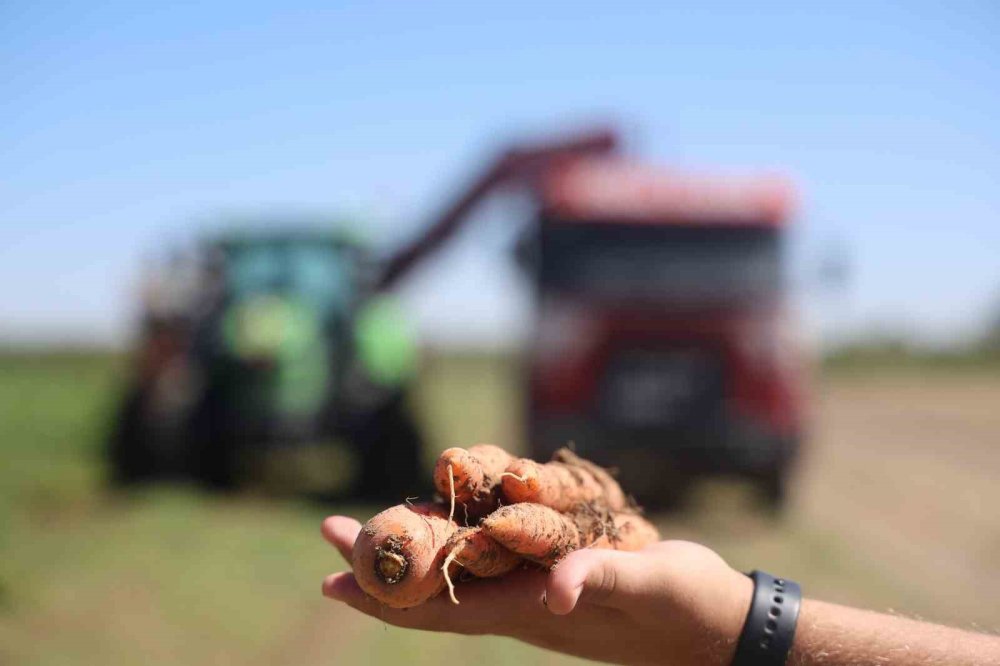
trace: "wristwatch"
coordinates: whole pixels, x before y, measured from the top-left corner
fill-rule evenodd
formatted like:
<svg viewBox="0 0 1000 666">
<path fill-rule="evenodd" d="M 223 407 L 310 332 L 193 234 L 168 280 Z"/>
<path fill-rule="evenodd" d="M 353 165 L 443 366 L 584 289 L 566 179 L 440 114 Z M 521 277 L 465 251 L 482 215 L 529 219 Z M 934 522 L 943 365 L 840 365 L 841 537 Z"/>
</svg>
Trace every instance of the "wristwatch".
<svg viewBox="0 0 1000 666">
<path fill-rule="evenodd" d="M 732 666 L 784 666 L 793 643 L 801 602 L 801 590 L 799 585 L 792 581 L 775 577 L 764 572 L 756 570 L 747 575 L 754 581 L 754 594 L 738 643 Z"/>
</svg>

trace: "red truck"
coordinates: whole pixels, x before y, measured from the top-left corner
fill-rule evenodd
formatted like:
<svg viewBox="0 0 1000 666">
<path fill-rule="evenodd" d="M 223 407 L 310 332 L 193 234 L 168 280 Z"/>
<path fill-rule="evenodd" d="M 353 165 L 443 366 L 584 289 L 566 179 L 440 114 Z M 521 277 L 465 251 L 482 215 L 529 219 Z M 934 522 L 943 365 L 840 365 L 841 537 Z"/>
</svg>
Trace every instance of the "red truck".
<svg viewBox="0 0 1000 666">
<path fill-rule="evenodd" d="M 802 370 L 785 298 L 783 242 L 794 195 L 786 182 L 771 178 L 735 180 L 697 177 L 605 157 L 579 160 L 555 168 L 540 181 L 538 224 L 534 226 L 534 280 L 538 317 L 529 373 L 528 432 L 533 454 L 543 457 L 572 440 L 581 454 L 618 468 L 627 486 L 652 505 L 677 498 L 692 477 L 716 473 L 745 475 L 759 484 L 764 501 L 777 508 L 784 501 L 788 472 L 795 458 L 803 427 Z"/>
<path fill-rule="evenodd" d="M 526 188 L 537 200 L 536 220 L 520 243 L 518 255 L 531 276 L 537 313 L 534 340 L 526 358 L 526 439 L 533 457 L 545 458 L 558 447 L 572 443 L 581 454 L 618 469 L 624 483 L 643 503 L 654 506 L 675 502 L 693 479 L 708 474 L 738 475 L 755 481 L 766 504 L 777 509 L 785 499 L 788 478 L 800 447 L 804 429 L 803 364 L 786 298 L 784 242 L 794 205 L 794 189 L 777 177 L 739 179 L 702 177 L 643 165 L 621 155 L 613 131 L 587 133 L 561 142 L 517 148 L 502 154 L 416 241 L 389 261 L 379 286 L 387 289 L 416 262 L 449 239 L 480 200 L 501 186 Z"/>
</svg>

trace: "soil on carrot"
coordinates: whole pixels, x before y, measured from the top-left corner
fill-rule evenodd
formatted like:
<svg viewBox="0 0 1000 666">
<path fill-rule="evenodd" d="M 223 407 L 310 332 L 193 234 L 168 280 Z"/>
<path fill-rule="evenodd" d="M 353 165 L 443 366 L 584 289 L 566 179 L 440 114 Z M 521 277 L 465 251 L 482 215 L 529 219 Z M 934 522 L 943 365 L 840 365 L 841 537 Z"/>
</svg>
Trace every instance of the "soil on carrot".
<svg viewBox="0 0 1000 666">
<path fill-rule="evenodd" d="M 382 581 L 390 585 L 400 582 L 406 575 L 409 565 L 403 546 L 409 539 L 408 534 L 390 536 L 384 544 L 378 548 L 378 552 L 374 562 L 375 574 Z"/>
</svg>

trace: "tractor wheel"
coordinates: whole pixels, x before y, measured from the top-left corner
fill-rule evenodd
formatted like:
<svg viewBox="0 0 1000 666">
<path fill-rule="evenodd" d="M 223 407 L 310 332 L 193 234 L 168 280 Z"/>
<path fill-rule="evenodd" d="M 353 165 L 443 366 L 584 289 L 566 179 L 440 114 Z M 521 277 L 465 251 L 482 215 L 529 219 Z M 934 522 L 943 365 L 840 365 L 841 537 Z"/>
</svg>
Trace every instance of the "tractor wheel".
<svg viewBox="0 0 1000 666">
<path fill-rule="evenodd" d="M 226 418 L 219 401 L 210 390 L 202 398 L 192 417 L 191 428 L 189 462 L 191 476 L 208 489 L 219 491 L 227 491 L 236 489 L 238 485 L 238 478 L 236 461 L 237 443 L 226 425 Z"/>
<path fill-rule="evenodd" d="M 109 467 L 109 480 L 112 485 L 120 487 L 134 485 L 151 479 L 157 476 L 158 470 L 154 454 L 150 446 L 150 430 L 146 422 L 144 411 L 145 397 L 144 392 L 138 388 L 132 388 L 126 396 L 118 412 L 109 437 L 107 452 Z"/>
<path fill-rule="evenodd" d="M 367 500 L 401 502 L 407 496 L 417 496 L 426 497 L 429 490 L 427 481 L 428 475 L 423 473 L 422 448 L 422 437 L 403 397 L 399 396 L 366 418 L 357 435 L 357 442 L 362 456 L 362 471 L 357 495 Z"/>
</svg>

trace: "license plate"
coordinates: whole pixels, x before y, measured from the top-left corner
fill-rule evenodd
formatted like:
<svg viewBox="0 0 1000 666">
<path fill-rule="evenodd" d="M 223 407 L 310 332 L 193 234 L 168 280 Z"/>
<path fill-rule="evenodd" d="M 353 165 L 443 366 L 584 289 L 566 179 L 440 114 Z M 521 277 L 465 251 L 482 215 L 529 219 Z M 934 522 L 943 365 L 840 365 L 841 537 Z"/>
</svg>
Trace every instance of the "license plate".
<svg viewBox="0 0 1000 666">
<path fill-rule="evenodd" d="M 602 397 L 602 411 L 606 419 L 616 424 L 632 427 L 666 427 L 684 422 L 710 390 L 716 376 L 715 366 L 705 354 L 698 352 L 678 352 L 674 353 L 630 353 L 615 360 L 610 367 Z"/>
</svg>

